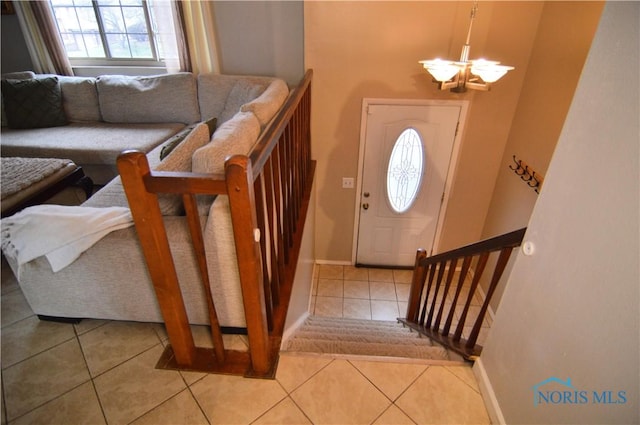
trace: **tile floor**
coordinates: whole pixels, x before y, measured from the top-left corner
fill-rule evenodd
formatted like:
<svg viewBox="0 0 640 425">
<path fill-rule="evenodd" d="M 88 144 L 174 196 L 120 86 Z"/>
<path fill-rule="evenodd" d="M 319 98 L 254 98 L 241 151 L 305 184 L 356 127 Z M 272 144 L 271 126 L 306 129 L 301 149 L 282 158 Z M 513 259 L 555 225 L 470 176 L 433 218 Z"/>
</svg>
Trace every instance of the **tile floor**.
<svg viewBox="0 0 640 425">
<path fill-rule="evenodd" d="M 163 326 L 158 324 L 85 320 L 77 325 L 42 322 L 34 316 L 8 267 L 2 267 L 1 308 L 2 424 L 321 424 L 374 424 L 490 423 L 473 373 L 468 365 L 435 366 L 416 362 L 380 362 L 319 356 L 282 354 L 275 380 L 259 380 L 228 376 L 160 370 L 153 369 L 167 340 Z M 353 285 L 346 283 L 353 270 L 341 267 L 344 283 L 323 285 L 323 280 L 340 280 L 331 266 L 319 270 L 315 311 L 322 314 L 324 298 L 338 298 L 334 288 L 341 285 L 343 297 L 340 314 L 353 315 L 348 299 L 363 300 L 350 291 L 363 290 L 365 284 Z M 388 313 L 402 306 L 404 273 L 392 273 L 397 298 L 390 300 L 390 286 L 376 285 L 371 282 L 391 282 L 368 269 L 368 281 L 360 277 L 354 281 L 368 282 L 370 318 L 386 317 L 375 301 L 389 301 Z M 197 345 L 206 345 L 207 332 L 204 327 L 195 327 Z M 237 349 L 246 345 L 244 337 L 230 336 L 227 341 Z"/>
<path fill-rule="evenodd" d="M 320 265 L 315 268 L 314 281 L 311 304 L 311 313 L 317 316 L 329 317 L 393 321 L 405 315 L 409 296 L 412 271 L 408 270 L 365 268 L 337 265 Z M 463 337 L 467 337 L 471 330 L 473 324 L 482 304 L 481 296 L 477 294 L 473 297 L 463 333 Z M 467 296 L 471 278 L 466 278 L 458 305 L 454 313 L 453 327 L 457 324 L 462 305 Z M 483 323 L 477 342 L 482 345 L 490 328 L 492 321 L 491 315 L 487 314 Z M 452 289 L 447 297 L 445 315 L 451 306 L 454 291 Z"/>
</svg>

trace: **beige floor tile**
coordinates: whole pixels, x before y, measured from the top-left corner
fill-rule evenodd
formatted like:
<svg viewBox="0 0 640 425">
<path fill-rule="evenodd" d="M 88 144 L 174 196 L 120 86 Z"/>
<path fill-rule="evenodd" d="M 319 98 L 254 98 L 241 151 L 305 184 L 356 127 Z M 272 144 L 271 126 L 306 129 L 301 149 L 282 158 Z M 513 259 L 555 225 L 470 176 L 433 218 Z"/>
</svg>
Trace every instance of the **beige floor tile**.
<svg viewBox="0 0 640 425">
<path fill-rule="evenodd" d="M 463 381 L 478 393 L 480 390 L 471 365 L 465 365 L 463 366 L 445 366 L 447 370 L 454 374 L 455 376 Z"/>
<path fill-rule="evenodd" d="M 381 282 L 394 282 L 393 270 L 389 269 L 375 269 L 371 268 L 368 269 L 369 279 L 370 282 L 376 281 Z"/>
<path fill-rule="evenodd" d="M 19 285 L 15 277 L 4 256 L 2 256 L 1 264 L 0 268 L 1 278 L 1 284 L 0 288 L 2 295 L 19 289 Z"/>
<path fill-rule="evenodd" d="M 403 412 L 395 405 L 391 405 L 374 423 L 376 425 L 387 425 L 391 424 L 396 425 L 414 425 L 415 423 Z"/>
<path fill-rule="evenodd" d="M 191 388 L 192 392 L 211 424 L 249 424 L 276 405 L 288 395 L 282 388 L 275 380 L 249 379 L 235 376 L 217 375 L 212 374 L 194 384 Z"/>
<path fill-rule="evenodd" d="M 361 280 L 350 280 L 352 281 L 344 280 L 344 297 L 349 298 L 370 299 L 369 282 Z"/>
<path fill-rule="evenodd" d="M 459 379 L 451 379 L 454 375 L 443 366 L 430 366 L 405 393 L 401 395 L 395 404 L 413 420 L 420 424 L 440 424 L 445 423 L 468 424 L 486 424 L 490 423 L 481 395 L 469 387 L 466 383 Z"/>
<path fill-rule="evenodd" d="M 180 373 L 187 384 L 189 386 L 193 385 L 196 382 L 202 379 L 208 375 L 207 373 L 196 372 L 184 371 L 180 371 Z"/>
<path fill-rule="evenodd" d="M 396 320 L 399 316 L 398 303 L 394 301 L 376 300 L 371 300 L 371 304 L 372 320 Z"/>
<path fill-rule="evenodd" d="M 321 357 L 281 354 L 276 375 L 276 379 L 283 387 L 286 391 L 290 393 L 312 376 L 330 363 L 330 359 Z"/>
<path fill-rule="evenodd" d="M 207 425 L 208 422 L 204 414 L 188 390 L 184 390 L 131 423 L 134 425 L 170 425 L 179 424 L 202 425 Z"/>
<path fill-rule="evenodd" d="M 33 315 L 33 312 L 28 304 L 26 299 L 21 291 L 12 291 L 2 295 L 0 302 L 1 309 L 0 318 L 2 328 Z"/>
<path fill-rule="evenodd" d="M 368 281 L 369 279 L 368 269 L 359 267 L 351 266 L 345 266 L 343 271 L 344 275 L 344 280 L 359 280 Z"/>
<path fill-rule="evenodd" d="M 301 410 L 296 405 L 291 399 L 290 397 L 287 397 L 259 418 L 252 424 L 261 425 L 285 425 L 312 424 Z"/>
<path fill-rule="evenodd" d="M 150 411 L 155 407 L 169 399 L 184 389 L 186 385 L 177 371 L 155 369 L 155 365 L 162 352 L 162 347 L 159 342 L 155 347 L 112 369 L 94 379 L 95 387 L 106 417 L 109 424 L 129 423 Z"/>
<path fill-rule="evenodd" d="M 313 423 L 324 424 L 368 424 L 373 422 L 391 403 L 384 395 L 348 362 L 344 360 L 335 360 L 289 395 Z"/>
<path fill-rule="evenodd" d="M 406 317 L 406 313 L 408 308 L 408 304 L 409 303 L 400 301 L 398 302 L 399 316 L 397 317 Z"/>
<path fill-rule="evenodd" d="M 366 299 L 355 299 L 345 298 L 343 302 L 343 317 L 346 318 L 356 319 L 371 320 L 371 311 L 370 300 Z"/>
<path fill-rule="evenodd" d="M 396 283 L 395 285 L 396 293 L 398 301 L 403 301 L 405 302 L 409 300 L 409 298 L 411 286 L 410 284 L 402 283 Z"/>
<path fill-rule="evenodd" d="M 78 337 L 86 357 L 91 375 L 95 377 L 152 347 L 160 342 L 152 324 L 144 323 L 114 321 L 99 327 Z"/>
<path fill-rule="evenodd" d="M 427 369 L 427 365 L 381 362 L 359 361 L 351 361 L 351 363 L 391 400 L 395 400 Z"/>
<path fill-rule="evenodd" d="M 80 335 L 90 331 L 111 322 L 107 320 L 89 319 L 83 319 L 78 323 L 73 325 L 78 335 Z"/>
<path fill-rule="evenodd" d="M 3 382 L 7 414 L 9 421 L 28 412 L 37 407 L 65 393 L 90 379 L 88 370 L 77 340 L 73 339 L 8 368 L 3 371 Z"/>
<path fill-rule="evenodd" d="M 92 383 L 87 382 L 72 390 L 17 419 L 10 423 L 15 425 L 38 424 L 49 424 L 53 425 L 66 424 L 106 424 L 101 408 Z"/>
<path fill-rule="evenodd" d="M 395 284 L 396 283 L 401 283 L 410 284 L 412 280 L 413 274 L 413 270 L 393 270 L 393 275 Z"/>
<path fill-rule="evenodd" d="M 395 284 L 391 282 L 381 282 L 373 281 L 369 283 L 370 295 L 371 300 L 386 300 L 397 301 L 396 291 Z"/>
<path fill-rule="evenodd" d="M 318 277 L 321 279 L 343 279 L 343 265 L 320 265 Z"/>
<path fill-rule="evenodd" d="M 343 297 L 343 280 L 333 279 L 326 279 L 320 278 L 318 284 L 317 296 L 334 297 Z"/>
<path fill-rule="evenodd" d="M 316 298 L 314 314 L 321 317 L 333 317 L 340 318 L 342 317 L 343 299 L 336 297 L 326 297 L 318 296 Z"/>
<path fill-rule="evenodd" d="M 6 425 L 6 414 L 4 398 L 4 390 L 1 391 L 0 406 L 0 425 Z"/>
<path fill-rule="evenodd" d="M 73 329 L 73 325 L 41 321 L 35 316 L 31 316 L 2 329 L 2 345 L 1 349 L 2 357 L 2 367 L 3 369 L 25 359 L 70 339 L 75 338 L 75 334 Z"/>
</svg>

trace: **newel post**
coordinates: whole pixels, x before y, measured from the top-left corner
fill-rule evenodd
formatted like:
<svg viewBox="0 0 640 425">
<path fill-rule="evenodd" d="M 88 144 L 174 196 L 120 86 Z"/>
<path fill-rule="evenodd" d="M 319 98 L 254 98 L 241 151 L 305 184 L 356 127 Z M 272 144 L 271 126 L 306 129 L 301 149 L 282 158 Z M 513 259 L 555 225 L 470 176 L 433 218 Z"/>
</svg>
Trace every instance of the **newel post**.
<svg viewBox="0 0 640 425">
<path fill-rule="evenodd" d="M 117 165 L 120 174 L 150 275 L 177 363 L 182 366 L 187 366 L 193 363 L 195 356 L 195 347 L 174 264 L 156 195 L 147 191 L 144 182 L 144 177 L 150 174 L 149 165 L 145 154 L 137 151 L 125 151 L 117 158 Z"/>
<path fill-rule="evenodd" d="M 225 161 L 225 171 L 232 221 L 234 238 L 246 320 L 253 372 L 258 375 L 268 374 L 272 367 L 268 333 L 260 247 L 260 233 L 257 223 L 255 196 L 253 186 L 254 181 L 250 159 L 242 155 L 235 155 Z"/>
<path fill-rule="evenodd" d="M 418 317 L 418 311 L 420 303 L 422 288 L 424 284 L 426 275 L 426 268 L 421 263 L 427 256 L 426 250 L 422 248 L 417 250 L 412 279 L 406 315 L 406 319 L 415 323 L 417 323 Z"/>
</svg>

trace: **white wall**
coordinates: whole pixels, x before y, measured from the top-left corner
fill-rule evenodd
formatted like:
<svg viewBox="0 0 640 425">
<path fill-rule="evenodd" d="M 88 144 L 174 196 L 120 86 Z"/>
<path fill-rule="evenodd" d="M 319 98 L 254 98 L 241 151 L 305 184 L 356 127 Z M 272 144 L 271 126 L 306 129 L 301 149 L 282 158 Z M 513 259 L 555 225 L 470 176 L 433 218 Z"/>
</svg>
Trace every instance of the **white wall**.
<svg viewBox="0 0 640 425">
<path fill-rule="evenodd" d="M 640 378 L 639 297 L 639 155 L 640 113 L 639 102 L 640 2 L 611 2 L 606 5 L 538 201 L 533 212 L 524 240 L 535 243 L 536 251 L 531 257 L 519 253 L 508 281 L 501 305 L 476 370 L 485 372 L 486 398 L 493 393 L 498 411 L 508 423 L 640 423 L 638 392 Z M 549 403 L 534 405 L 534 385 L 552 377 L 571 380 L 573 390 L 556 383 L 547 384 L 542 390 L 568 391 L 573 404 Z M 594 403 L 593 391 L 613 391 L 611 401 L 622 401 L 618 391 L 625 391 L 626 404 Z"/>
</svg>

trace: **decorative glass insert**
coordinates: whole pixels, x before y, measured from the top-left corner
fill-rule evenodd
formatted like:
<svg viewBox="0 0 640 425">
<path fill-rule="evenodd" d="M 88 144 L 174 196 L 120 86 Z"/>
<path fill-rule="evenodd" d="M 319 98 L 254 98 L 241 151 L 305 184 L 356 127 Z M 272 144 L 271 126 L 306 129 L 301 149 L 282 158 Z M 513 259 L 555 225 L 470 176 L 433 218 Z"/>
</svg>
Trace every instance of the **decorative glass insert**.
<svg viewBox="0 0 640 425">
<path fill-rule="evenodd" d="M 400 134 L 395 143 L 390 156 L 387 172 L 387 196 L 390 204 L 393 210 L 398 213 L 406 212 L 416 200 L 421 184 L 424 171 L 424 157 L 423 144 L 420 136 L 416 130 L 412 128 L 407 128 Z"/>
</svg>

